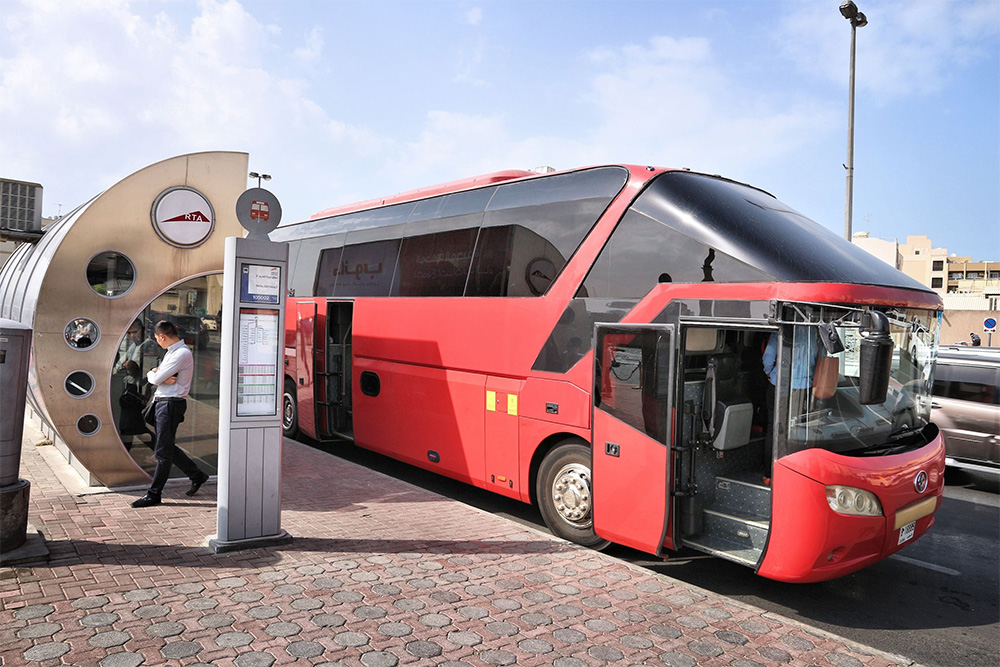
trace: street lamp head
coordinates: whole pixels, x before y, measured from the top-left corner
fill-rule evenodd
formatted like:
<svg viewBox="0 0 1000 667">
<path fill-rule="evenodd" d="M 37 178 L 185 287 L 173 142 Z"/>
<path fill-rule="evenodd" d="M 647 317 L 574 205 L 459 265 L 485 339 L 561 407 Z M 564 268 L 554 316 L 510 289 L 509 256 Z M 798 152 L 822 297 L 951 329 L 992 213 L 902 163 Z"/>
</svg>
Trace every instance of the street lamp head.
<svg viewBox="0 0 1000 667">
<path fill-rule="evenodd" d="M 260 187 L 260 180 L 269 181 L 272 177 L 268 174 L 264 174 L 252 171 L 248 174 L 250 178 L 256 178 L 258 181 L 258 187 Z"/>
<path fill-rule="evenodd" d="M 856 28 L 865 26 L 868 22 L 866 17 L 863 13 L 859 12 L 857 5 L 851 0 L 848 0 L 841 4 L 839 8 L 843 17 L 851 22 L 852 27 Z"/>
</svg>

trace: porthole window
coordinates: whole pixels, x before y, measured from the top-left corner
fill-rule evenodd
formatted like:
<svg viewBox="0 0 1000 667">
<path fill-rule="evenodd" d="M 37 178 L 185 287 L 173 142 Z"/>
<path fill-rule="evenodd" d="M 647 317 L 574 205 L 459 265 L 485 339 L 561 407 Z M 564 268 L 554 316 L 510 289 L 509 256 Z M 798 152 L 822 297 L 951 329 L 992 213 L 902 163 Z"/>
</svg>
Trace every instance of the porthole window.
<svg viewBox="0 0 1000 667">
<path fill-rule="evenodd" d="M 64 383 L 65 390 L 71 397 L 78 398 L 84 398 L 92 393 L 94 386 L 94 379 L 92 375 L 85 371 L 74 371 L 67 376 Z"/>
<path fill-rule="evenodd" d="M 135 268 L 131 261 L 125 256 L 117 252 L 109 251 L 100 253 L 91 259 L 87 268 L 87 279 L 90 286 L 96 293 L 111 298 L 121 296 L 128 292 L 134 284 L 135 278 Z"/>
<path fill-rule="evenodd" d="M 66 326 L 64 330 L 64 336 L 67 343 L 71 348 L 79 350 L 85 350 L 95 346 L 100 337 L 100 329 L 94 321 L 88 318 L 77 318 L 70 321 Z"/>
<path fill-rule="evenodd" d="M 95 434 L 100 430 L 101 425 L 101 421 L 95 414 L 85 414 L 79 418 L 76 425 L 78 432 L 85 436 L 91 436 Z"/>
</svg>

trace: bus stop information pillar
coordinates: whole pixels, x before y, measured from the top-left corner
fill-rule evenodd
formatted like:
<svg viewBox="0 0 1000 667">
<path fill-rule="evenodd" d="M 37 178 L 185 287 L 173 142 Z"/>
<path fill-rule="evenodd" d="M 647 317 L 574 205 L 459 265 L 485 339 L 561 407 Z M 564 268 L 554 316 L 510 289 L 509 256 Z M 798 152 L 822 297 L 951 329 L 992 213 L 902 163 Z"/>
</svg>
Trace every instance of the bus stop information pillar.
<svg viewBox="0 0 1000 667">
<path fill-rule="evenodd" d="M 237 204 L 237 215 L 251 233 L 248 238 L 226 238 L 223 292 L 223 334 L 220 358 L 219 457 L 217 533 L 209 539 L 209 545 L 215 553 L 287 543 L 293 538 L 281 527 L 281 472 L 282 434 L 281 421 L 283 336 L 288 254 L 288 244 L 270 242 L 265 234 L 278 224 L 276 219 L 262 231 L 257 217 L 245 222 L 240 214 L 241 197 Z M 246 191 L 243 195 L 264 193 L 274 197 L 260 188 Z M 269 208 L 273 212 L 278 205 L 275 199 Z"/>
</svg>

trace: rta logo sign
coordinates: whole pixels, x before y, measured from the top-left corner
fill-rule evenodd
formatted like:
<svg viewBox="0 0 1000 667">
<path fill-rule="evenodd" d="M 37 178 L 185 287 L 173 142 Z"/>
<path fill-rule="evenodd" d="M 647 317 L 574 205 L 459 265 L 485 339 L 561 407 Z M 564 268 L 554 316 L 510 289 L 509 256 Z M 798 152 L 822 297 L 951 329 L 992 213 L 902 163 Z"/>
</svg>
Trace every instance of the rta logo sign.
<svg viewBox="0 0 1000 667">
<path fill-rule="evenodd" d="M 152 221 L 155 230 L 162 240 L 176 247 L 189 248 L 200 245 L 208 239 L 214 228 L 214 209 L 206 197 L 191 187 L 180 186 L 167 189 L 154 202 L 152 213 Z"/>
</svg>

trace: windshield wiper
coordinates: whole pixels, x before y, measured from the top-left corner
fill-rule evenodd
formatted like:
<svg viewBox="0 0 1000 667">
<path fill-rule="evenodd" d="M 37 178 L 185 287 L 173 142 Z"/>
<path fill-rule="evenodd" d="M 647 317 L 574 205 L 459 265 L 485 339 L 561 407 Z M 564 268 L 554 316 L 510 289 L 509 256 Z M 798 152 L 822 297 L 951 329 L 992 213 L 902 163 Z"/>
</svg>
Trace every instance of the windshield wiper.
<svg viewBox="0 0 1000 667">
<path fill-rule="evenodd" d="M 909 437 L 923 431 L 924 426 L 904 426 L 891 434 L 886 441 L 893 442 Z"/>
</svg>

